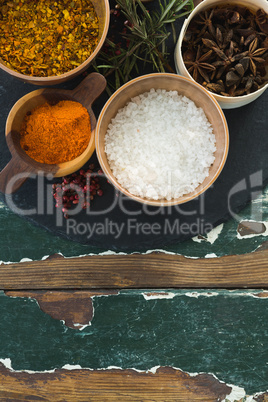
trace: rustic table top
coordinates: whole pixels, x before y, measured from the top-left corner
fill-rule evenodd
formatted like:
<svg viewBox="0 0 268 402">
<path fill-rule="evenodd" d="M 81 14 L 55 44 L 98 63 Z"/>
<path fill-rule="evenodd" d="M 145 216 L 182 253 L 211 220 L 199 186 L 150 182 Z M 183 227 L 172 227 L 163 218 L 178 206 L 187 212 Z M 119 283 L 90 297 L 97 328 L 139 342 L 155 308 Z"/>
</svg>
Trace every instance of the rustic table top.
<svg viewBox="0 0 268 402">
<path fill-rule="evenodd" d="M 268 350 L 267 346 L 268 320 L 267 308 L 268 296 L 268 187 L 260 186 L 252 201 L 230 220 L 217 226 L 206 235 L 197 235 L 189 240 L 138 253 L 133 250 L 129 252 L 116 252 L 79 243 L 53 234 L 12 212 L 2 198 L 0 205 L 0 312 L 0 400 L 7 401 L 153 401 L 268 401 Z M 6 90 L 5 80 L 10 78 L 4 73 L 0 73 L 0 99 L 3 106 L 0 111 L 0 117 L 4 121 L 14 99 Z M 25 84 L 25 90 L 33 90 Z M 1 136 L 5 130 L 2 124 Z"/>
</svg>

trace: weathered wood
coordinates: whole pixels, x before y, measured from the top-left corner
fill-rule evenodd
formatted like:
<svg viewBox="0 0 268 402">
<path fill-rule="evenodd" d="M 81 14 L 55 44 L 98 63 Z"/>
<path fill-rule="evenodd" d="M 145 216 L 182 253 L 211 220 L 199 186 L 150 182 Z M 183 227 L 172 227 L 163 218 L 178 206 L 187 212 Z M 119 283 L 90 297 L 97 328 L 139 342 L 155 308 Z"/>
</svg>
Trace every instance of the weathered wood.
<svg viewBox="0 0 268 402">
<path fill-rule="evenodd" d="M 0 265 L 0 289 L 8 290 L 23 289 L 72 289 L 77 288 L 81 289 L 130 288 L 201 288 L 215 287 L 224 288 L 242 287 L 263 288 L 268 287 L 268 248 L 263 251 L 241 255 L 234 255 L 215 258 L 192 259 L 181 256 L 161 253 L 121 255 L 89 256 L 73 258 L 66 258 L 57 256 L 52 256 L 45 260 L 39 261 L 24 262 L 16 264 Z"/>
<path fill-rule="evenodd" d="M 253 235 L 265 233 L 266 229 L 266 227 L 263 222 L 259 222 L 251 221 L 244 220 L 239 223 L 237 230 L 241 237 L 249 235 Z"/>
<path fill-rule="evenodd" d="M 0 364 L 0 400 L 5 402 L 12 401 L 34 401 L 38 400 L 47 401 L 73 401 L 77 402 L 94 401 L 104 402 L 109 401 L 144 401 L 166 401 L 202 401 L 211 402 L 222 400 L 231 392 L 231 387 L 219 381 L 210 374 L 202 374 L 192 377 L 188 374 L 169 367 L 159 368 L 156 373 L 140 373 L 133 370 L 119 370 L 115 369 L 109 370 L 93 371 L 80 369 L 71 371 L 63 369 L 57 370 L 53 373 L 39 373 L 31 374 L 24 372 L 13 372 Z"/>
<path fill-rule="evenodd" d="M 93 306 L 92 297 L 119 293 L 115 290 L 103 291 L 61 291 L 42 291 L 6 291 L 6 295 L 10 297 L 26 297 L 33 298 L 38 302 L 40 309 L 51 316 L 52 318 L 64 321 L 66 326 L 75 329 L 79 329 L 86 325 L 88 325 L 92 320 L 94 312 Z"/>
</svg>

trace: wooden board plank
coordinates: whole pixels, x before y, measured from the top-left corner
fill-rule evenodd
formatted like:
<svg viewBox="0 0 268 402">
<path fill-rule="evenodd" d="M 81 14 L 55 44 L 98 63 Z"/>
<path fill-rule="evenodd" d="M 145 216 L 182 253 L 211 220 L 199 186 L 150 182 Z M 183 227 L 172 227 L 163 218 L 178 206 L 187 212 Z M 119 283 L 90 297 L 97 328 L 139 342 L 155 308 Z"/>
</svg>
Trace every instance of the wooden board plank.
<svg viewBox="0 0 268 402">
<path fill-rule="evenodd" d="M 66 258 L 56 255 L 42 261 L 35 261 L 4 265 L 0 265 L 0 289 L 8 290 L 23 289 L 66 289 L 77 288 L 84 289 L 89 288 L 93 289 L 142 288 L 206 288 L 210 287 L 228 288 L 239 287 L 266 288 L 268 284 L 268 250 L 264 247 L 262 251 L 248 254 L 227 256 L 216 258 L 193 259 L 181 256 L 154 252 L 150 254 L 110 255 L 101 255 L 72 258 Z"/>
<path fill-rule="evenodd" d="M 171 368 L 159 368 L 156 373 L 139 373 L 133 370 L 104 370 L 100 371 L 78 370 L 57 370 L 53 373 L 41 373 L 31 374 L 24 372 L 12 372 L 0 364 L 0 401 L 12 401 L 64 401 L 98 401 L 102 402 L 109 401 L 167 401 L 209 401 L 223 400 L 232 390 L 230 386 L 220 382 L 211 375 L 207 374 L 202 374 L 192 377 L 188 374 Z"/>
<path fill-rule="evenodd" d="M 158 402 L 201 401 L 212 402 L 225 400 L 232 391 L 231 386 L 220 382 L 210 374 L 199 374 L 193 377 L 188 374 L 169 367 L 161 367 L 154 373 L 139 373 L 133 370 L 119 370 L 115 369 L 99 371 L 79 370 L 67 370 L 63 369 L 57 370 L 53 373 L 39 373 L 31 374 L 24 372 L 13 372 L 0 364 L 0 401 L 10 402 L 23 401 L 34 401 L 38 400 L 59 402 L 63 401 L 68 402 L 74 401 L 79 402 L 89 401 L 93 402 L 128 401 Z M 259 402 L 268 401 L 268 393 L 262 393 L 254 395 L 254 401 Z"/>
</svg>

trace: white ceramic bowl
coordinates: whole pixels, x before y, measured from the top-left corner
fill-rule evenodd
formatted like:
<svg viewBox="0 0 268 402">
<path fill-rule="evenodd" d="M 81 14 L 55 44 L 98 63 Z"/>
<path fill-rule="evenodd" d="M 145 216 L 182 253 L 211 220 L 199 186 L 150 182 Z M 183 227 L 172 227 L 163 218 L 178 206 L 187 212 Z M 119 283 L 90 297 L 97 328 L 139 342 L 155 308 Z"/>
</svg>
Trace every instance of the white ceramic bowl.
<svg viewBox="0 0 268 402">
<path fill-rule="evenodd" d="M 268 0 L 234 0 L 230 1 L 218 0 L 203 0 L 191 13 L 187 19 L 185 20 L 180 33 L 175 49 L 174 56 L 177 73 L 193 80 L 194 81 L 192 77 L 189 73 L 184 63 L 181 50 L 182 46 L 183 39 L 190 22 L 193 18 L 195 16 L 202 11 L 221 4 L 233 4 L 243 6 L 255 11 L 261 8 L 268 14 Z M 247 95 L 240 96 L 234 97 L 229 97 L 220 95 L 210 92 L 215 98 L 223 109 L 230 109 L 240 107 L 252 102 L 260 96 L 268 87 L 268 66 L 267 69 L 266 79 L 266 83 L 258 90 L 254 92 Z"/>
</svg>

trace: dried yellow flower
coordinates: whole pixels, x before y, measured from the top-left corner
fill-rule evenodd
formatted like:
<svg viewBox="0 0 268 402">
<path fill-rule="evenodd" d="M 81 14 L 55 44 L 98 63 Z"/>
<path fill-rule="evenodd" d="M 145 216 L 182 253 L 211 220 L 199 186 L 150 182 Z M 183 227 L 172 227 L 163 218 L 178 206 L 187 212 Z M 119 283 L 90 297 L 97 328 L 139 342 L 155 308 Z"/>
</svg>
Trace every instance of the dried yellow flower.
<svg viewBox="0 0 268 402">
<path fill-rule="evenodd" d="M 36 1 L 22 0 L 4 1 L 0 1 L 0 57 L 7 66 L 23 74 L 42 77 L 62 74 L 69 71 L 83 63 L 93 52 L 98 44 L 99 30 L 99 19 L 90 0 L 79 0 L 75 1 L 65 0 L 56 1 L 48 0 L 42 0 Z"/>
</svg>

